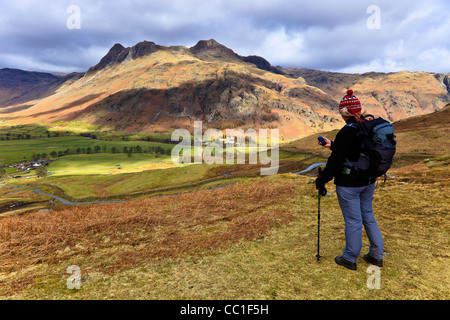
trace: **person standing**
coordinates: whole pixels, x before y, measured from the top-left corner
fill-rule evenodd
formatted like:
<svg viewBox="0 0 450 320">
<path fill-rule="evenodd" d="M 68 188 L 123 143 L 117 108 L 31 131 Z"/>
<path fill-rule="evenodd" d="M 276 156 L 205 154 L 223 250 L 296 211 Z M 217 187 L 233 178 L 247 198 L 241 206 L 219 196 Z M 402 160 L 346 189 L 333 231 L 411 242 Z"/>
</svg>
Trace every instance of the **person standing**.
<svg viewBox="0 0 450 320">
<path fill-rule="evenodd" d="M 361 144 L 357 135 L 357 131 L 351 125 L 365 120 L 359 99 L 355 97 L 353 90 L 348 90 L 346 95 L 342 99 L 339 105 L 339 111 L 346 124 L 338 133 L 334 142 L 324 136 L 325 144 L 320 144 L 326 148 L 330 148 L 332 152 L 327 161 L 326 167 L 315 181 L 316 188 L 326 193 L 325 184 L 333 179 L 336 186 L 336 192 L 345 223 L 345 246 L 342 255 L 335 257 L 335 263 L 351 270 L 357 270 L 356 261 L 360 254 L 362 247 L 362 231 L 363 225 L 370 242 L 369 252 L 363 256 L 364 260 L 379 267 L 383 266 L 383 257 L 384 247 L 383 238 L 374 216 L 372 205 L 376 179 L 364 177 L 345 165 L 349 162 L 357 161 L 361 151 Z"/>
</svg>

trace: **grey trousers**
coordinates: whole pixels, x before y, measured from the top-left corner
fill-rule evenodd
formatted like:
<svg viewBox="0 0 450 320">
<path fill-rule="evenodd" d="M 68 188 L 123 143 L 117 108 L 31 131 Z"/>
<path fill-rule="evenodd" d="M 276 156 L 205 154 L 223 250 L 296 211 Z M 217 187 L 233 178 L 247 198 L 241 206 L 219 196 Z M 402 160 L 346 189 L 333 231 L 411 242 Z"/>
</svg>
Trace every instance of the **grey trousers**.
<svg viewBox="0 0 450 320">
<path fill-rule="evenodd" d="M 350 187 L 336 186 L 336 192 L 345 223 L 345 234 L 346 246 L 343 252 L 342 257 L 348 261 L 355 263 L 360 254 L 362 246 L 362 229 L 363 225 L 370 242 L 370 245 L 368 254 L 376 259 L 382 259 L 384 250 L 383 239 L 377 223 L 374 216 L 372 206 L 375 184 L 362 187 Z"/>
</svg>

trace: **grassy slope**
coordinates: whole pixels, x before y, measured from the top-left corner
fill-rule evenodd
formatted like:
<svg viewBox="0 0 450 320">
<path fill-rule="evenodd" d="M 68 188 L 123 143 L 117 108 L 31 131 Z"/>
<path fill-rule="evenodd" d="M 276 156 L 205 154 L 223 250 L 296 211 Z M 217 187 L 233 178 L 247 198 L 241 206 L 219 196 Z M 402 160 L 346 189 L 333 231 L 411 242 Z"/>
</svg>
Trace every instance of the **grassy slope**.
<svg viewBox="0 0 450 320">
<path fill-rule="evenodd" d="M 320 263 L 315 262 L 317 198 L 309 178 L 290 174 L 261 178 L 215 190 L 205 190 L 179 196 L 141 200 L 131 205 L 81 206 L 75 209 L 63 209 L 50 213 L 36 213 L 1 220 L 4 244 L 2 254 L 3 273 L 0 285 L 4 297 L 32 299 L 148 299 L 443 299 L 448 298 L 447 244 L 449 234 L 445 201 L 436 203 L 435 198 L 446 199 L 445 188 L 450 184 L 438 174 L 443 168 L 443 162 L 420 166 L 419 174 L 413 174 L 404 168 L 393 170 L 401 178 L 379 185 L 374 203 L 379 223 L 385 238 L 386 247 L 385 266 L 381 272 L 382 290 L 367 290 L 367 264 L 360 259 L 358 272 L 351 272 L 334 264 L 333 257 L 340 253 L 344 245 L 343 222 L 335 195 L 322 199 L 321 253 L 323 257 Z M 78 292 L 66 289 L 66 268 L 71 264 L 79 265 L 86 279 Z M 420 183 L 423 174 L 428 174 L 426 182 L 437 179 L 427 186 Z M 365 235 L 363 251 L 369 249 Z M 12 248 L 20 257 L 12 256 Z"/>
<path fill-rule="evenodd" d="M 397 143 L 398 141 L 396 157 L 399 158 L 407 156 L 426 157 L 436 157 L 450 152 L 450 143 L 448 139 L 450 135 L 450 127 L 447 122 L 450 121 L 450 105 L 447 106 L 436 112 L 431 114 L 412 117 L 407 119 L 394 122 L 394 126 Z M 308 152 L 325 156 L 329 155 L 330 151 L 321 147 L 317 143 L 317 137 L 321 135 L 325 136 L 333 140 L 337 134 L 338 130 L 319 134 L 315 134 L 302 139 L 297 140 L 283 146 L 283 149 L 293 152 Z"/>
<path fill-rule="evenodd" d="M 385 240 L 385 265 L 381 271 L 381 290 L 369 290 L 366 285 L 368 265 L 360 257 L 357 271 L 353 272 L 335 265 L 333 258 L 342 252 L 344 244 L 344 224 L 334 191 L 334 185 L 328 184 L 332 195 L 322 199 L 321 250 L 322 259 L 320 263 L 315 262 L 316 242 L 317 197 L 310 177 L 284 173 L 276 176 L 248 178 L 244 181 L 218 189 L 204 189 L 172 196 L 137 200 L 130 203 L 56 208 L 53 213 L 37 212 L 0 219 L 1 241 L 0 262 L 0 293 L 4 298 L 19 299 L 302 299 L 449 299 L 448 249 L 449 237 L 448 211 L 449 165 L 448 149 L 442 144 L 432 152 L 444 155 L 430 160 L 420 160 L 392 168 L 389 173 L 397 177 L 380 184 L 375 194 L 374 209 Z M 67 266 L 77 264 L 86 278 L 80 291 L 67 290 Z M 416 138 L 412 135 L 399 135 L 399 144 L 414 144 L 419 151 L 429 145 L 429 137 Z M 315 147 L 315 137 L 309 137 L 310 141 L 290 150 L 298 152 Z M 363 254 L 368 250 L 368 239 L 363 235 Z M 226 169 L 218 167 L 212 171 L 219 173 Z M 132 188 L 124 180 L 122 188 Z"/>
</svg>

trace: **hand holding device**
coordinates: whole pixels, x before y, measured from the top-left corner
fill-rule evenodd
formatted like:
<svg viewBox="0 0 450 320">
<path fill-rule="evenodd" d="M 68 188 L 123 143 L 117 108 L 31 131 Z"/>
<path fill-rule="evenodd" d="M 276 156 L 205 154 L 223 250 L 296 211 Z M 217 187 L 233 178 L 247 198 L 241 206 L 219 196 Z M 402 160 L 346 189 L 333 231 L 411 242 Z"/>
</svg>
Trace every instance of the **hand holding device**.
<svg viewBox="0 0 450 320">
<path fill-rule="evenodd" d="M 325 139 L 321 136 L 318 137 L 319 143 L 323 146 L 325 146 L 327 142 L 326 143 Z"/>
</svg>

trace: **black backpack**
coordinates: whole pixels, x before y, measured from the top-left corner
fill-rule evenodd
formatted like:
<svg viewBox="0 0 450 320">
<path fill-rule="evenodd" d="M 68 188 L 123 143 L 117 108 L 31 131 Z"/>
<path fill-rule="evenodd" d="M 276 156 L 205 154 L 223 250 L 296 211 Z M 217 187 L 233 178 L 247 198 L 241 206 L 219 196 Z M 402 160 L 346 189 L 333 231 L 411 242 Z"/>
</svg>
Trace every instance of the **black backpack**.
<svg viewBox="0 0 450 320">
<path fill-rule="evenodd" d="M 393 125 L 387 121 L 381 118 L 377 118 L 372 120 L 349 124 L 347 125 L 358 130 L 357 135 L 361 143 L 361 153 L 359 159 L 355 162 L 345 161 L 344 165 L 355 171 L 361 176 L 371 178 L 379 177 L 386 174 L 391 166 L 396 150 L 396 143 Z"/>
</svg>

